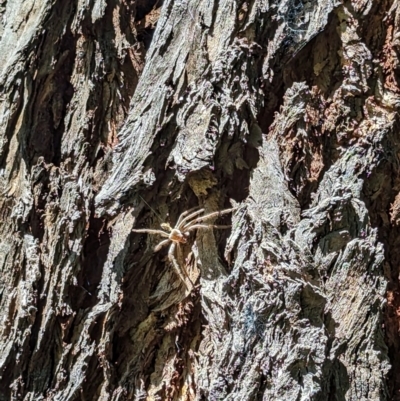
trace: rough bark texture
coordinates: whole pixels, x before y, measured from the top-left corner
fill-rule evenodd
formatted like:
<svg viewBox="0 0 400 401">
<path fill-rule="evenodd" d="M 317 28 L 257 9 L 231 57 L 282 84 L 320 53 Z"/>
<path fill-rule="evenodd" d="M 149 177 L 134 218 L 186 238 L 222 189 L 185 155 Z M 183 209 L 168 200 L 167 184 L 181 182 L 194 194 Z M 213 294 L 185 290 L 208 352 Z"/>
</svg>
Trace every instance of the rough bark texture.
<svg viewBox="0 0 400 401">
<path fill-rule="evenodd" d="M 163 4 L 154 1 L 104 0 L 6 0 L 0 3 L 0 214 L 0 401 L 13 400 L 211 400 L 400 400 L 399 282 L 400 212 L 399 72 L 400 2 L 396 0 L 270 0 L 165 0 Z M 199 205 L 209 212 L 236 206 L 236 211 L 217 220 L 218 224 L 233 224 L 230 230 L 198 230 L 177 253 L 178 264 L 186 269 L 196 287 L 187 289 L 173 270 L 166 251 L 154 252 L 159 236 L 131 232 L 135 228 L 158 228 L 161 222 L 175 223 L 182 212 Z"/>
</svg>

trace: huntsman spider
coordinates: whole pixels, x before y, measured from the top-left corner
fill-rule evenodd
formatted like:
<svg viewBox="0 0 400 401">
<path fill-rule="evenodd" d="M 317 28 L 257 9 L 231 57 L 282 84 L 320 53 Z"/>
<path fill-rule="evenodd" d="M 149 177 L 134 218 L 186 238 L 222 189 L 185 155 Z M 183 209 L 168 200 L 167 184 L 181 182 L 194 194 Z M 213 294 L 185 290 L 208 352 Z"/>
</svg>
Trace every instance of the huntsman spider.
<svg viewBox="0 0 400 401">
<path fill-rule="evenodd" d="M 236 209 L 236 208 L 225 209 L 225 210 L 214 212 L 200 216 L 199 215 L 203 213 L 205 209 L 202 208 L 197 211 L 197 207 L 183 212 L 179 217 L 173 229 L 168 223 L 162 223 L 161 226 L 162 230 L 145 228 L 143 229 L 132 229 L 133 232 L 159 235 L 167 239 L 160 242 L 154 249 L 156 253 L 165 246 L 170 244 L 168 254 L 168 258 L 182 282 L 184 283 L 188 290 L 190 290 L 186 282 L 184 275 L 191 281 L 186 272 L 185 267 L 180 267 L 175 255 L 176 249 L 181 244 L 185 244 L 191 232 L 198 229 L 210 229 L 214 228 L 219 229 L 229 228 L 231 225 L 224 225 L 202 224 L 207 220 L 221 216 L 230 213 Z"/>
</svg>

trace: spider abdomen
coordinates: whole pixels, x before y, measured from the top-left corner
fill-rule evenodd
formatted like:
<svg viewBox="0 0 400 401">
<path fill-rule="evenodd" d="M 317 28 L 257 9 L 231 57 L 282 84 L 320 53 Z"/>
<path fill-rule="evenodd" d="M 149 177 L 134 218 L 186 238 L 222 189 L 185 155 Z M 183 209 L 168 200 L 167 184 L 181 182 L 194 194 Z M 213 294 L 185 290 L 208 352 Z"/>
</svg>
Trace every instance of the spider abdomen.
<svg viewBox="0 0 400 401">
<path fill-rule="evenodd" d="M 184 243 L 188 242 L 186 238 L 182 232 L 176 229 L 172 229 L 169 236 L 169 239 L 175 242 Z"/>
</svg>

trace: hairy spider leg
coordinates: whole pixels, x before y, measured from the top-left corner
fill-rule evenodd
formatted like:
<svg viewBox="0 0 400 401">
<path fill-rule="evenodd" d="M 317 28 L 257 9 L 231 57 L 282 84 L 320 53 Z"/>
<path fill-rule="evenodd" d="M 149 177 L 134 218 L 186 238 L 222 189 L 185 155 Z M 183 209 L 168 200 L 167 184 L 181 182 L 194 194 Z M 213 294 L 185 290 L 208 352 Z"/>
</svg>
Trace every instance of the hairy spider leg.
<svg viewBox="0 0 400 401">
<path fill-rule="evenodd" d="M 145 233 L 154 234 L 160 235 L 164 237 L 169 238 L 169 234 L 165 232 L 160 230 L 150 229 L 132 229 L 133 232 L 141 233 Z"/>
<path fill-rule="evenodd" d="M 190 291 L 190 289 L 186 282 L 186 281 L 182 274 L 181 269 L 176 259 L 175 254 L 176 245 L 178 245 L 174 242 L 172 242 L 168 252 L 168 257 L 176 272 L 179 277 L 189 291 Z"/>
<path fill-rule="evenodd" d="M 180 229 L 183 228 L 186 223 L 191 219 L 195 217 L 204 212 L 204 208 L 202 208 L 190 214 L 180 221 L 179 225 L 176 225 L 176 228 Z"/>
<path fill-rule="evenodd" d="M 208 224 L 210 225 L 202 224 L 196 224 L 191 226 L 186 230 L 189 231 L 197 229 L 213 229 L 211 228 L 220 229 L 226 229 L 231 227 L 231 225 L 216 225 Z"/>
<path fill-rule="evenodd" d="M 187 210 L 188 211 L 183 212 L 179 217 L 177 223 L 176 221 L 175 227 L 179 227 L 180 224 L 182 219 L 190 213 L 200 208 L 199 206 L 196 206 L 192 208 Z"/>
<path fill-rule="evenodd" d="M 183 257 L 181 243 L 176 243 L 175 256 L 176 261 L 181 260 L 185 259 Z M 191 279 L 186 268 L 185 263 L 184 263 L 181 265 L 178 264 L 183 274 L 188 280 L 192 289 L 194 286 L 194 284 Z"/>
<path fill-rule="evenodd" d="M 171 240 L 169 239 L 167 239 L 162 241 L 154 248 L 154 252 L 157 252 L 163 248 L 164 246 L 169 244 Z"/>
<path fill-rule="evenodd" d="M 191 221 L 185 225 L 182 229 L 183 231 L 187 231 L 191 226 L 197 224 L 195 223 L 200 223 L 206 220 L 226 214 L 230 213 L 235 210 L 236 210 L 236 208 L 232 208 L 230 209 L 226 209 L 221 211 L 213 212 L 209 214 L 202 216 L 199 217 L 192 221 Z"/>
</svg>

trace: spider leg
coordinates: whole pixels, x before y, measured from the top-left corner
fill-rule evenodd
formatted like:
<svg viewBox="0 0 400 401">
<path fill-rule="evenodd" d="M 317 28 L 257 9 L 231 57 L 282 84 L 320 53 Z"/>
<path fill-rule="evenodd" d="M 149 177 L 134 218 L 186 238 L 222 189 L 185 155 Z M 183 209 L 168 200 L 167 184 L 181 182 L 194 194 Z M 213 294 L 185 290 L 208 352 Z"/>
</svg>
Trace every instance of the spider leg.
<svg viewBox="0 0 400 401">
<path fill-rule="evenodd" d="M 174 242 L 173 241 L 169 249 L 168 256 L 168 257 L 176 272 L 179 277 L 189 291 L 191 290 L 187 284 L 185 279 L 183 275 L 180 267 L 176 259 L 175 255 L 176 243 Z M 193 283 L 191 283 L 192 285 L 193 288 Z M 189 280 L 190 282 L 190 277 Z"/>
<path fill-rule="evenodd" d="M 191 221 L 185 225 L 182 229 L 182 231 L 187 231 L 191 226 L 209 219 L 218 217 L 222 215 L 230 213 L 238 208 L 230 208 L 232 209 L 227 209 L 220 211 L 210 213 L 203 216 L 201 216 L 192 221 Z"/>
<path fill-rule="evenodd" d="M 162 249 L 165 245 L 169 244 L 170 240 L 171 239 L 167 239 L 162 241 L 154 248 L 154 252 L 157 252 Z"/>
<path fill-rule="evenodd" d="M 142 233 L 146 233 L 160 235 L 164 237 L 169 238 L 169 234 L 163 231 L 154 229 L 132 229 L 133 232 Z"/>
<path fill-rule="evenodd" d="M 226 229 L 231 227 L 231 225 L 222 225 L 204 224 L 196 224 L 189 226 L 187 229 L 187 231 L 191 231 L 197 229 L 213 229 L 211 228 L 220 229 Z"/>
<path fill-rule="evenodd" d="M 179 217 L 177 223 L 176 221 L 175 227 L 179 227 L 180 224 L 183 218 L 185 217 L 190 213 L 196 210 L 197 209 L 199 209 L 199 206 L 196 206 L 192 208 L 187 210 L 188 211 L 183 212 Z"/>
<path fill-rule="evenodd" d="M 184 218 L 183 219 L 179 218 L 178 221 L 178 222 L 175 227 L 176 228 L 179 230 L 181 230 L 187 222 L 189 220 L 195 217 L 204 212 L 204 208 L 202 208 L 188 215 Z"/>
</svg>

